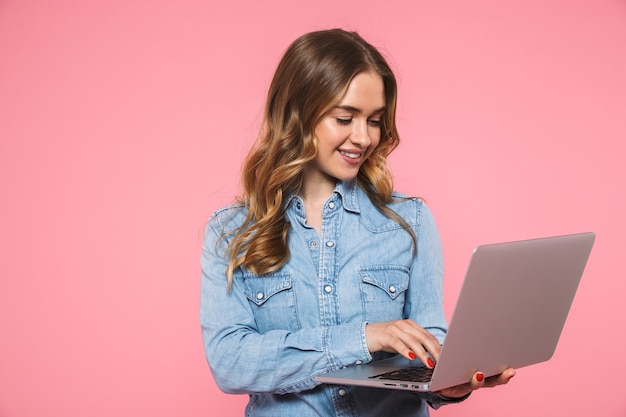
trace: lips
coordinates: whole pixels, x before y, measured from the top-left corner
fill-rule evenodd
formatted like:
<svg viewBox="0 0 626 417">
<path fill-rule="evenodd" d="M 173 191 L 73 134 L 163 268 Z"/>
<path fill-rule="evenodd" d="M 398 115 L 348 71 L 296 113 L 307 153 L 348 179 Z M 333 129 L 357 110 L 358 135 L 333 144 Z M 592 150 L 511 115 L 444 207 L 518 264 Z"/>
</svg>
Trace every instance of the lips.
<svg viewBox="0 0 626 417">
<path fill-rule="evenodd" d="M 361 157 L 362 155 L 362 153 L 349 152 L 343 151 L 340 150 L 339 152 L 343 155 L 349 158 L 356 159 Z"/>
</svg>

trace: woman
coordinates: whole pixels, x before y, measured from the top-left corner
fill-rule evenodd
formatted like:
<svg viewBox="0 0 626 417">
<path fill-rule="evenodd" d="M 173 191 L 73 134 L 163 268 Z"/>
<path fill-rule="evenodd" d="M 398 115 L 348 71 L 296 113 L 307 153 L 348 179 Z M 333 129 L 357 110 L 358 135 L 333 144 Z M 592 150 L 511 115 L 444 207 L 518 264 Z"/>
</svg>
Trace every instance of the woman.
<svg viewBox="0 0 626 417">
<path fill-rule="evenodd" d="M 317 374 L 398 354 L 422 361 L 427 367 L 434 367 L 447 329 L 442 305 L 443 267 L 440 239 L 431 212 L 421 200 L 395 194 L 386 159 L 400 141 L 395 122 L 397 91 L 395 77 L 380 53 L 355 33 L 336 29 L 305 34 L 290 46 L 280 62 L 269 90 L 262 131 L 243 166 L 243 194 L 235 204 L 215 212 L 206 228 L 202 259 L 201 321 L 206 355 L 217 385 L 225 392 L 250 394 L 246 416 L 428 416 L 428 405 L 435 407 L 465 399 L 473 389 L 506 383 L 515 374 L 512 369 L 487 380 L 479 371 L 469 383 L 435 393 L 418 393 L 371 388 L 319 384 L 314 379 Z"/>
</svg>

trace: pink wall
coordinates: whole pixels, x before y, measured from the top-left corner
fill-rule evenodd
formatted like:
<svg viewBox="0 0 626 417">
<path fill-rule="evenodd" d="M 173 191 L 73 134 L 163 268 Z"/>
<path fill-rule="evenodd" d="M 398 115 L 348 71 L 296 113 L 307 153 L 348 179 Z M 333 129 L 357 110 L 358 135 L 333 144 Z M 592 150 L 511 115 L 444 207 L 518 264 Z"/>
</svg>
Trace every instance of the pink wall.
<svg viewBox="0 0 626 417">
<path fill-rule="evenodd" d="M 241 416 L 245 397 L 222 395 L 213 383 L 203 355 L 198 318 L 200 229 L 212 210 L 230 201 L 236 189 L 240 163 L 255 133 L 269 78 L 286 44 L 305 31 L 338 26 L 357 30 L 391 56 L 400 80 L 400 126 L 404 141 L 392 159 L 398 189 L 427 198 L 441 227 L 447 260 L 446 309 L 451 313 L 471 249 L 480 243 L 591 230 L 599 237 L 555 356 L 550 362 L 521 370 L 509 387 L 477 393 L 470 401 L 434 412 L 433 416 L 626 415 L 626 399 L 621 390 L 626 344 L 622 337 L 626 287 L 624 195 L 626 176 L 626 3 L 622 0 L 437 1 L 369 2 L 321 0 L 303 7 L 287 0 L 250 1 L 147 1 L 0 1 L 0 417 L 65 416 Z"/>
</svg>

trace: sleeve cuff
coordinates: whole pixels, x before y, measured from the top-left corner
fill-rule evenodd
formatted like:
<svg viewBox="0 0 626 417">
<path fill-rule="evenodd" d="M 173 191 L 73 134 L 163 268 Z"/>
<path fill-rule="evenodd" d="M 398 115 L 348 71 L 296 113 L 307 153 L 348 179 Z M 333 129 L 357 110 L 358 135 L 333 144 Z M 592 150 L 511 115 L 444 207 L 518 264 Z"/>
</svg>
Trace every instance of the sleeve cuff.
<svg viewBox="0 0 626 417">
<path fill-rule="evenodd" d="M 365 335 L 365 327 L 367 323 L 352 323 L 345 325 L 327 327 L 324 336 L 323 344 L 324 351 L 328 354 L 332 367 L 338 369 L 342 367 L 366 363 L 371 361 L 372 357 L 368 350 Z"/>
<path fill-rule="evenodd" d="M 426 392 L 418 394 L 428 403 L 430 407 L 436 410 L 437 409 L 444 405 L 450 404 L 459 403 L 466 400 L 471 394 L 471 392 L 461 397 L 456 398 L 448 397 L 438 394 L 431 392 Z"/>
</svg>

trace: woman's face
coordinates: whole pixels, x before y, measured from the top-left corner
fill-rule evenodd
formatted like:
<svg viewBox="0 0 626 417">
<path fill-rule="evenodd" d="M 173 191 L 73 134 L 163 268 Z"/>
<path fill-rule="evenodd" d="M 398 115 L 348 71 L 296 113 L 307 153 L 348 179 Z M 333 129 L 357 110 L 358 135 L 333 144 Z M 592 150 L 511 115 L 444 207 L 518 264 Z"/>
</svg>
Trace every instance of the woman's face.
<svg viewBox="0 0 626 417">
<path fill-rule="evenodd" d="M 326 182 L 334 187 L 337 179 L 345 181 L 354 179 L 357 175 L 361 166 L 380 142 L 381 130 L 381 119 L 385 109 L 384 85 L 381 77 L 377 73 L 371 72 L 357 74 L 350 83 L 344 96 L 336 107 L 330 110 L 315 127 L 314 132 L 318 145 L 318 152 L 315 158 L 305 170 L 305 182 L 316 181 Z"/>
</svg>

